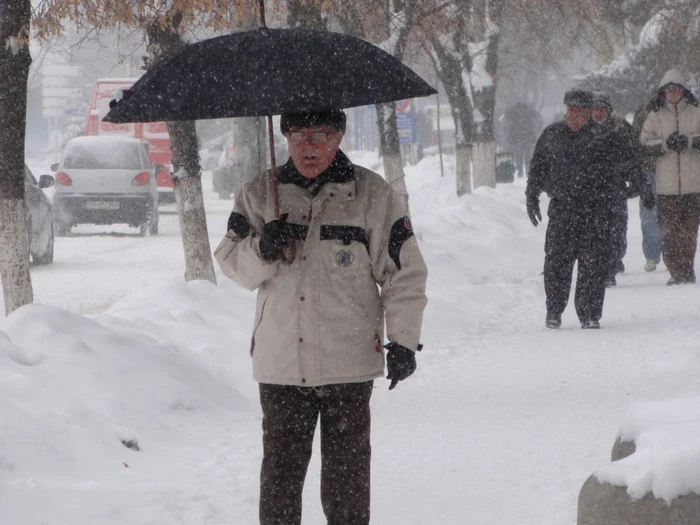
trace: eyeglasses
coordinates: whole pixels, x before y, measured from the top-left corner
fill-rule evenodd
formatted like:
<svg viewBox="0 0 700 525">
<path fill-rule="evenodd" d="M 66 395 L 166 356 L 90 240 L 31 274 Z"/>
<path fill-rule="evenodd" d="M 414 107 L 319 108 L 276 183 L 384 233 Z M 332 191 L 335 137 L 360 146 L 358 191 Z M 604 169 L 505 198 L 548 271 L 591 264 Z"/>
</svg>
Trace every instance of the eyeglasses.
<svg viewBox="0 0 700 525">
<path fill-rule="evenodd" d="M 291 132 L 289 135 L 289 139 L 291 143 L 296 144 L 308 143 L 315 144 L 322 144 L 328 142 L 332 137 L 336 133 L 320 132 L 309 133 L 301 132 Z"/>
</svg>

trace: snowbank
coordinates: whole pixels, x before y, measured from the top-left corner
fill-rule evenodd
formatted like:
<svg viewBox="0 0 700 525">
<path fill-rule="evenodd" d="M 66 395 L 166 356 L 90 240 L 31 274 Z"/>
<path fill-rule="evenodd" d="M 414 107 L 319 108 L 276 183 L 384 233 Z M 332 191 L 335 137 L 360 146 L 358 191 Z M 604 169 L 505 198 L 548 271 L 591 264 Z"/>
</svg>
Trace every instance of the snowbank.
<svg viewBox="0 0 700 525">
<path fill-rule="evenodd" d="M 228 333 L 240 327 L 230 325 L 231 317 L 225 291 L 203 282 L 188 284 L 178 283 L 137 293 L 118 303 L 107 313 L 91 316 L 81 316 L 57 308 L 35 304 L 17 310 L 2 323 L 0 337 L 0 479 L 26 475 L 62 479 L 77 477 L 89 479 L 95 474 L 121 471 L 140 454 L 149 454 L 171 441 L 188 437 L 188 426 L 249 411 L 252 405 L 236 387 L 234 365 L 247 368 L 247 356 L 242 356 L 238 364 L 228 340 L 243 339 Z M 229 313 L 222 322 L 222 311 Z M 141 452 L 133 450 L 137 442 Z"/>
</svg>

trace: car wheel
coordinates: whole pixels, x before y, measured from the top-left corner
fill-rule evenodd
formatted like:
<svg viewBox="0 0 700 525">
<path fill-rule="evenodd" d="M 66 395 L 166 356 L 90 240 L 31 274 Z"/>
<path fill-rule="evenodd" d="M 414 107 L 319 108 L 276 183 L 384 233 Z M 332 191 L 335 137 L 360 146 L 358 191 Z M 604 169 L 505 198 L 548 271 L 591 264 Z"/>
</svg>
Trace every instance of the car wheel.
<svg viewBox="0 0 700 525">
<path fill-rule="evenodd" d="M 47 265 L 52 263 L 54 259 L 54 233 L 53 224 L 51 224 L 47 243 L 44 252 L 40 254 L 32 254 L 32 259 L 35 265 Z"/>
</svg>

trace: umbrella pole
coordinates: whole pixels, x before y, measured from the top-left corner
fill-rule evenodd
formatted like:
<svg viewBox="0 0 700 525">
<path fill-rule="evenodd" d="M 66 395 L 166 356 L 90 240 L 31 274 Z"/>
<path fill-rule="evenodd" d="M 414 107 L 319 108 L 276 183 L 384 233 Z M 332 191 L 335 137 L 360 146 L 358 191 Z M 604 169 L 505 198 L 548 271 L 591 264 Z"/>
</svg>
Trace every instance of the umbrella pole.
<svg viewBox="0 0 700 525">
<path fill-rule="evenodd" d="M 278 193 L 278 184 L 276 168 L 276 159 L 274 143 L 274 134 L 273 129 L 272 116 L 267 116 L 268 140 L 270 152 L 271 170 L 271 190 L 274 207 L 274 218 L 279 220 L 280 214 L 279 200 Z"/>
<path fill-rule="evenodd" d="M 273 201 L 274 209 L 274 218 L 279 219 L 280 215 L 280 211 L 278 189 L 278 183 L 276 167 L 276 159 L 274 143 L 274 136 L 272 116 L 268 114 L 267 118 L 268 132 L 268 139 L 270 152 L 271 168 L 270 166 L 271 176 L 270 189 Z M 289 251 L 289 255 L 286 255 L 282 249 L 280 252 L 280 260 L 284 263 L 290 265 L 294 261 L 296 252 L 295 239 L 288 239 Z"/>
<path fill-rule="evenodd" d="M 265 13 L 264 0 L 259 0 L 259 10 L 260 14 L 261 28 L 266 28 L 267 26 L 266 27 Z"/>
</svg>

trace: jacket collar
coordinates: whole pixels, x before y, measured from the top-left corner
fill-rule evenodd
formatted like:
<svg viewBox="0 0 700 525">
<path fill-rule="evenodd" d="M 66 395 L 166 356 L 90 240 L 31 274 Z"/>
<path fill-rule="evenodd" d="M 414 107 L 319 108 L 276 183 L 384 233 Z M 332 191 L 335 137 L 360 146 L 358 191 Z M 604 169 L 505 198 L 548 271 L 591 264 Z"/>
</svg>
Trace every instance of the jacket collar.
<svg viewBox="0 0 700 525">
<path fill-rule="evenodd" d="M 355 169 L 350 159 L 339 149 L 334 159 L 326 170 L 313 179 L 305 178 L 296 168 L 291 158 L 279 169 L 278 178 L 279 184 L 293 184 L 307 190 L 314 196 L 318 195 L 325 185 L 330 184 L 335 184 L 354 183 L 355 177 Z"/>
</svg>

